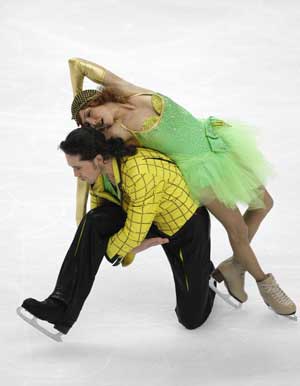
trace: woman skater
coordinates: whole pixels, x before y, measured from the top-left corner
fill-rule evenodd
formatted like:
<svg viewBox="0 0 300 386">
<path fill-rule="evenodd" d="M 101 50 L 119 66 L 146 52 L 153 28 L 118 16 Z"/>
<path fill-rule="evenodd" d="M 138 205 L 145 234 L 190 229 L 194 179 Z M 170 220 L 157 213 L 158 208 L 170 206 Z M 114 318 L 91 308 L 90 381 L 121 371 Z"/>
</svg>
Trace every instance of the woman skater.
<svg viewBox="0 0 300 386">
<path fill-rule="evenodd" d="M 69 60 L 74 99 L 72 105 L 72 117 L 79 125 L 88 124 L 101 130 L 108 137 L 121 137 L 126 141 L 133 140 L 142 146 L 152 148 L 166 154 L 175 161 L 183 174 L 195 200 L 206 207 L 223 225 L 226 229 L 234 255 L 221 263 L 213 273 L 213 277 L 219 282 L 224 281 L 229 293 L 241 303 L 245 302 L 248 297 L 244 288 L 245 270 L 255 279 L 264 302 L 277 313 L 283 315 L 291 315 L 296 313 L 296 305 L 280 288 L 272 274 L 266 274 L 262 269 L 250 244 L 262 221 L 273 206 L 273 201 L 265 186 L 267 178 L 273 171 L 256 146 L 255 137 L 251 131 L 241 125 L 227 123 L 217 118 L 198 119 L 166 96 L 131 84 L 98 65 L 82 59 L 73 58 Z M 77 223 L 85 213 L 88 185 L 78 180 L 77 199 Z M 82 90 L 84 76 L 102 86 L 101 90 Z M 243 216 L 237 206 L 239 202 L 249 205 Z"/>
</svg>

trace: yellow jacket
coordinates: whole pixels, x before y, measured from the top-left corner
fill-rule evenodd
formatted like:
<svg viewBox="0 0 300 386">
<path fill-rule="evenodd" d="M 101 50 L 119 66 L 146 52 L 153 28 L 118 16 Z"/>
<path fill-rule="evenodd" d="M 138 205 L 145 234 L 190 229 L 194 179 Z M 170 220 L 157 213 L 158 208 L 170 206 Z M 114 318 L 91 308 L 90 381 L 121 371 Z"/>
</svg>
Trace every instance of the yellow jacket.
<svg viewBox="0 0 300 386">
<path fill-rule="evenodd" d="M 138 147 L 135 155 L 122 158 L 119 162 L 112 158 L 113 171 L 120 199 L 104 190 L 103 176 L 99 176 L 94 185 L 90 187 L 91 208 L 99 207 L 104 198 L 121 205 L 127 214 L 127 218 L 124 227 L 117 233 L 110 237 L 106 253 L 109 258 L 124 257 L 144 240 L 153 222 L 161 232 L 169 236 L 173 235 L 187 222 L 199 206 L 192 200 L 187 186 L 176 164 L 166 156 L 154 150 Z"/>
</svg>

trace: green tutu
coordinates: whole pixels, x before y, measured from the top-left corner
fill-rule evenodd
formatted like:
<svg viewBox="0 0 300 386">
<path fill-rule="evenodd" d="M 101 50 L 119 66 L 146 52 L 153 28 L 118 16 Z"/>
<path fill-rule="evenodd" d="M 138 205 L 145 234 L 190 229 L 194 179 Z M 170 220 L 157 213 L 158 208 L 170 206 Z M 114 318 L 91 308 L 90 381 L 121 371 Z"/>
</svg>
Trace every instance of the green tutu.
<svg viewBox="0 0 300 386">
<path fill-rule="evenodd" d="M 207 119 L 198 119 L 169 98 L 159 94 L 163 100 L 163 108 L 158 124 L 150 130 L 136 133 L 139 141 L 143 146 L 152 148 L 165 154 L 175 161 L 182 173 L 189 187 L 195 201 L 203 205 L 217 199 L 229 208 L 235 208 L 238 203 L 244 203 L 253 209 L 264 208 L 263 189 L 269 176 L 273 175 L 273 168 L 264 157 L 257 145 L 255 131 L 243 124 L 234 122 L 225 122 L 212 116 Z"/>
<path fill-rule="evenodd" d="M 255 130 L 240 123 L 227 122 L 219 126 L 213 126 L 213 122 L 217 120 L 214 116 L 206 120 L 202 120 L 202 123 L 205 127 L 210 126 L 215 137 L 207 135 L 208 142 L 211 144 L 211 152 L 197 155 L 175 154 L 176 162 L 184 176 L 194 198 L 204 204 L 206 204 L 216 198 L 230 208 L 235 208 L 238 203 L 243 203 L 248 205 L 253 209 L 264 208 L 263 193 L 263 188 L 267 181 L 268 177 L 274 174 L 271 164 L 267 162 L 263 155 L 259 150 L 257 146 Z M 218 138 L 222 140 L 226 146 L 214 147 L 214 140 Z M 210 131 L 206 129 L 206 134 Z"/>
</svg>

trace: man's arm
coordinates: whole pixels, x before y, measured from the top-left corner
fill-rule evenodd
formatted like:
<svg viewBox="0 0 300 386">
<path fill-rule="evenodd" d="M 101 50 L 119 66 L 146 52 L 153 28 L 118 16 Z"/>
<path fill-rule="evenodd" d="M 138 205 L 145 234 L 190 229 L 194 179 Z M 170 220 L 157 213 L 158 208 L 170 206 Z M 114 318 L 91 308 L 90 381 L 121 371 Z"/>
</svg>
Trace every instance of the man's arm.
<svg viewBox="0 0 300 386">
<path fill-rule="evenodd" d="M 110 238 L 107 246 L 106 255 L 113 263 L 119 259 L 118 263 L 131 251 L 138 247 L 145 238 L 152 224 L 158 210 L 163 191 L 164 182 L 151 175 L 144 174 L 131 177 L 126 177 L 129 186 L 126 187 L 126 191 L 129 196 L 130 200 L 127 212 L 127 218 L 124 227 L 117 233 Z"/>
<path fill-rule="evenodd" d="M 137 93 L 148 92 L 152 92 L 152 91 L 136 86 L 130 83 L 119 77 L 103 67 L 92 62 L 83 59 L 77 58 L 70 58 L 69 63 L 70 73 L 73 91 L 74 96 L 82 91 L 83 85 L 84 77 L 86 77 L 92 81 L 105 87 L 112 87 L 118 90 L 119 93 L 123 96 L 129 96 Z"/>
<path fill-rule="evenodd" d="M 141 244 L 137 247 L 132 250 L 121 260 L 122 264 L 122 266 L 127 266 L 131 264 L 135 258 L 135 255 L 154 246 L 165 244 L 169 242 L 169 239 L 160 237 L 153 237 L 155 238 L 151 238 L 143 240 Z"/>
</svg>

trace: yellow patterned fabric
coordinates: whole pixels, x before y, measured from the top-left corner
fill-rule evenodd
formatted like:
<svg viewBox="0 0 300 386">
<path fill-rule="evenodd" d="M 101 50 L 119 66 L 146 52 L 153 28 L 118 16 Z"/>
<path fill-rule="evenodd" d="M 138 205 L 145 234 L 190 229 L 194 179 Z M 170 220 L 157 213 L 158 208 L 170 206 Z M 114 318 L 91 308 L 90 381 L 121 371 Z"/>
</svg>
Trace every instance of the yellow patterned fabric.
<svg viewBox="0 0 300 386">
<path fill-rule="evenodd" d="M 122 257 L 127 255 L 131 250 L 139 245 L 145 238 L 153 222 L 163 233 L 170 236 L 176 233 L 189 219 L 194 213 L 198 206 L 192 199 L 185 182 L 178 168 L 168 157 L 158 152 L 143 148 L 138 148 L 135 156 L 124 157 L 118 166 L 117 161 L 113 158 L 113 168 L 115 180 L 121 192 L 121 205 L 127 214 L 127 218 L 124 227 L 117 233 L 110 238 L 106 252 L 108 257 L 112 258 L 117 255 Z M 100 175 L 96 182 L 90 190 L 92 208 L 101 205 L 102 198 L 110 199 L 113 203 L 117 200 L 104 190 L 103 179 Z"/>
</svg>

